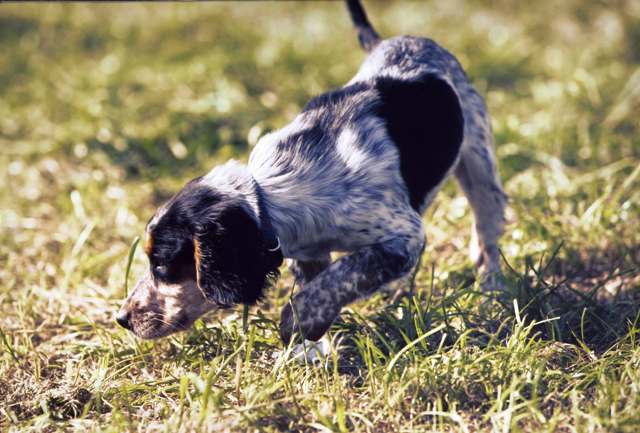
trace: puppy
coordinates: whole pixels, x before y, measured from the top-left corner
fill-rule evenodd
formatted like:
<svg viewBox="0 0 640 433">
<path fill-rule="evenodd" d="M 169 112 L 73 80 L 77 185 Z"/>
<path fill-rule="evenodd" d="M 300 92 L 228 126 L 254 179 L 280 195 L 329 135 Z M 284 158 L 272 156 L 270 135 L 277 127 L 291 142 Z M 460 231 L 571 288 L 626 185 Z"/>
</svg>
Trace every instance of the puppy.
<svg viewBox="0 0 640 433">
<path fill-rule="evenodd" d="M 157 211 L 146 227 L 145 251 L 150 264 L 148 273 L 140 280 L 118 314 L 117 322 L 141 338 L 158 338 L 189 327 L 205 312 L 238 304 L 254 304 L 277 275 L 284 257 L 290 258 L 301 289 L 282 311 L 280 329 L 282 340 L 287 343 L 295 332 L 315 341 L 327 331 L 344 306 L 360 298 L 367 297 L 386 284 L 405 275 L 415 266 L 426 242 L 421 216 L 443 183 L 453 172 L 473 209 L 472 258 L 478 266 L 483 287 L 494 290 L 500 270 L 498 240 L 503 230 L 505 199 L 496 167 L 490 121 L 483 99 L 473 87 L 455 57 L 430 39 L 407 36 L 381 40 L 357 0 L 348 0 L 348 8 L 362 47 L 370 53 L 358 72 L 343 88 L 313 98 L 289 125 L 260 139 L 245 166 L 233 160 L 190 182 Z M 330 253 L 334 251 L 349 253 L 332 263 Z"/>
</svg>

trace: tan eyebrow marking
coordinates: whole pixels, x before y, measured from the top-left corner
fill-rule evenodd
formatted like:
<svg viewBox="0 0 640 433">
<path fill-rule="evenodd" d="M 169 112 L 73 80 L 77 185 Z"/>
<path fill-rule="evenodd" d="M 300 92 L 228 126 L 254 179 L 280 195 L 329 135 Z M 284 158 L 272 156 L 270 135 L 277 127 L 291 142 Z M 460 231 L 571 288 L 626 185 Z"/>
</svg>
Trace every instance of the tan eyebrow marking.
<svg viewBox="0 0 640 433">
<path fill-rule="evenodd" d="M 200 269 L 201 257 L 200 244 L 199 240 L 194 237 L 193 241 L 194 247 L 194 254 L 196 274 L 196 285 L 207 299 L 207 295 L 200 285 Z"/>
<path fill-rule="evenodd" d="M 194 244 L 194 256 L 196 267 L 197 278 L 199 279 L 199 275 L 200 261 L 201 260 L 200 253 L 200 244 L 199 240 L 194 238 L 193 242 Z"/>
<path fill-rule="evenodd" d="M 144 250 L 147 255 L 150 256 L 153 247 L 153 243 L 154 243 L 152 234 L 149 232 L 145 232 L 145 237 Z"/>
</svg>

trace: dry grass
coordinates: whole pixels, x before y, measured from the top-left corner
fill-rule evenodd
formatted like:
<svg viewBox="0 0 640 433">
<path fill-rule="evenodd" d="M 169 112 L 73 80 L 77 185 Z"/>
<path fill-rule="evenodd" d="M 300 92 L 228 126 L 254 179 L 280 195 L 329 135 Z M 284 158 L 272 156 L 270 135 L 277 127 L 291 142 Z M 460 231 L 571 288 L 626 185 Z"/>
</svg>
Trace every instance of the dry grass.
<svg viewBox="0 0 640 433">
<path fill-rule="evenodd" d="M 284 124 L 312 95 L 345 83 L 363 58 L 340 3 L 245 3 L 160 5 L 0 4 L 0 261 L 0 429 L 11 431 L 498 431 L 635 432 L 640 430 L 640 347 L 638 343 L 640 292 L 640 134 L 637 113 L 640 108 L 640 8 L 635 1 L 518 3 L 504 1 L 372 3 L 370 15 L 383 34 L 426 34 L 455 52 L 486 99 L 493 116 L 498 155 L 510 203 L 509 226 L 502 245 L 510 297 L 506 303 L 488 300 L 478 293 L 466 251 L 470 212 L 453 184 L 448 185 L 425 217 L 429 241 L 416 282 L 415 296 L 392 303 L 385 293 L 347 309 L 330 333 L 341 346 L 322 368 L 305 367 L 278 356 L 277 318 L 293 281 L 286 273 L 264 302 L 251 310 L 245 332 L 239 310 L 198 321 L 193 330 L 158 342 L 140 342 L 113 324 L 112 317 L 124 295 L 124 277 L 130 245 L 158 204 L 190 178 L 231 157 L 244 158 L 258 135 Z M 147 266 L 139 250 L 134 257 L 131 280 Z"/>
</svg>

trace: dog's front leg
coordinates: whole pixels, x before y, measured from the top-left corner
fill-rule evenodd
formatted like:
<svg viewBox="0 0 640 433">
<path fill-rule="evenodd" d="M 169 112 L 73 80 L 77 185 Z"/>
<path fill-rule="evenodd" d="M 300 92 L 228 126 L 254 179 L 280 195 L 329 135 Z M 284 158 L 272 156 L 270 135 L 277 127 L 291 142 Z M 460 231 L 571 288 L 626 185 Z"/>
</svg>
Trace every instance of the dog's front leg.
<svg viewBox="0 0 640 433">
<path fill-rule="evenodd" d="M 295 332 L 309 340 L 318 340 L 329 328 L 340 312 L 341 308 L 359 298 L 369 296 L 384 284 L 401 277 L 410 271 L 417 262 L 424 241 L 422 237 L 404 236 L 393 240 L 361 248 L 352 254 L 339 259 L 305 285 L 302 289 L 282 311 L 280 327 L 281 338 L 287 345 Z"/>
<path fill-rule="evenodd" d="M 327 268 L 331 263 L 331 256 L 327 254 L 315 260 L 309 260 L 305 261 L 299 260 L 292 260 L 289 265 L 290 270 L 294 276 L 299 286 L 303 286 L 314 279 L 319 274 Z"/>
</svg>

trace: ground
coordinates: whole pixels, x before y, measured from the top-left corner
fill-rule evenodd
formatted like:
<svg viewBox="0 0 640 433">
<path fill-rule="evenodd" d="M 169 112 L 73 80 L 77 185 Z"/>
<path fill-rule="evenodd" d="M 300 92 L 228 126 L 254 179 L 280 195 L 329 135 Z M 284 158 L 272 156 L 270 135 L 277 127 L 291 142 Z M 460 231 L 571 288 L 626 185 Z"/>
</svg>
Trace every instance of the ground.
<svg viewBox="0 0 640 433">
<path fill-rule="evenodd" d="M 277 2 L 158 4 L 0 4 L 0 431 L 269 431 L 636 432 L 640 430 L 640 229 L 640 3 L 636 1 L 451 1 L 367 3 L 371 18 L 382 35 L 411 34 L 430 36 L 456 54 L 490 107 L 503 182 L 510 198 L 507 229 L 501 245 L 508 296 L 498 299 L 481 295 L 467 253 L 470 212 L 454 182 L 448 183 L 424 217 L 428 243 L 414 282 L 402 283 L 413 295 L 396 299 L 386 292 L 346 309 L 330 333 L 337 349 L 320 368 L 299 364 L 282 355 L 277 331 L 278 313 L 289 297 L 293 281 L 287 270 L 263 302 L 249 310 L 246 322 L 241 308 L 203 318 L 191 331 L 158 341 L 141 341 L 116 326 L 112 319 L 127 291 L 125 277 L 130 247 L 156 208 L 187 180 L 230 158 L 244 159 L 259 136 L 288 122 L 311 96 L 344 84 L 364 59 L 342 3 Z M 134 252 L 128 287 L 148 266 L 140 247 Z"/>
</svg>

